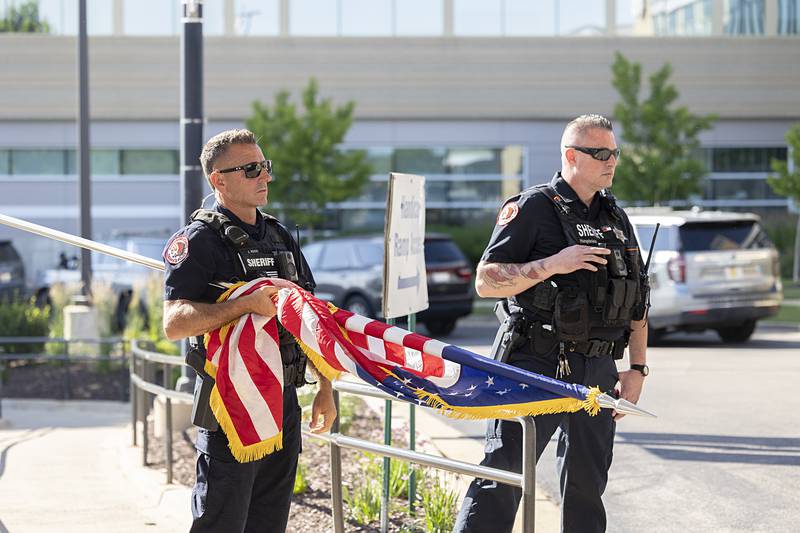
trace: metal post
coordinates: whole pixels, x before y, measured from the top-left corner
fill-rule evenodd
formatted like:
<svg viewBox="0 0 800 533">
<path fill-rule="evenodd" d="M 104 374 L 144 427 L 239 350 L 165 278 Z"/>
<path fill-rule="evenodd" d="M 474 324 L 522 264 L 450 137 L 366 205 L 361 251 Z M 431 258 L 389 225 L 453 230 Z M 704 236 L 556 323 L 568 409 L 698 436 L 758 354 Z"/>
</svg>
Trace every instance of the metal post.
<svg viewBox="0 0 800 533">
<path fill-rule="evenodd" d="M 80 236 L 89 240 L 92 236 L 91 217 L 91 193 L 89 149 L 90 143 L 89 134 L 88 46 L 87 29 L 87 17 L 86 0 L 78 0 L 78 78 L 79 82 L 78 129 L 78 148 L 77 169 L 79 177 L 79 190 Z M 82 290 L 84 295 L 91 295 L 91 252 L 86 249 L 81 249 L 81 278 L 83 286 Z"/>
<path fill-rule="evenodd" d="M 71 386 L 70 381 L 70 375 L 69 368 L 70 364 L 69 357 L 69 349 L 70 341 L 65 339 L 63 343 L 64 345 L 64 358 L 65 358 L 63 362 L 64 366 L 63 374 L 64 382 L 64 399 L 69 401 L 70 397 L 70 390 Z"/>
<path fill-rule="evenodd" d="M 0 361 L 0 420 L 2 420 L 2 410 L 3 390 L 3 384 L 5 368 L 5 361 Z"/>
<path fill-rule="evenodd" d="M 409 511 L 411 515 L 415 515 L 416 481 L 415 471 L 412 465 L 409 465 L 409 482 L 408 489 Z M 409 450 L 415 451 L 415 438 L 416 434 L 415 425 L 415 406 L 413 403 L 409 405 Z M 408 316 L 408 330 L 413 333 L 416 327 L 416 314 L 413 313 Z"/>
<path fill-rule="evenodd" d="M 523 442 L 522 453 L 523 464 L 522 481 L 523 503 L 523 521 L 522 528 L 524 533 L 533 533 L 535 530 L 535 500 L 536 478 L 536 426 L 533 418 L 528 416 L 520 418 L 523 429 Z"/>
<path fill-rule="evenodd" d="M 132 377 L 136 372 L 136 357 L 135 352 L 132 352 L 129 364 L 130 371 L 129 372 L 131 376 L 129 383 L 129 394 L 131 405 L 132 433 L 132 445 L 137 447 L 137 429 L 139 400 L 138 389 L 134 383 Z"/>
<path fill-rule="evenodd" d="M 203 0 L 182 0 L 182 30 L 180 42 L 181 52 L 181 135 L 180 139 L 181 161 L 181 191 L 180 195 L 181 209 L 180 226 L 188 222 L 193 211 L 201 207 L 202 201 L 204 176 L 199 160 L 203 144 Z M 194 374 L 190 372 L 186 366 L 181 366 L 181 377 L 176 385 L 176 389 L 186 392 L 192 392 L 194 385 Z M 181 343 L 182 355 L 185 358 L 188 345 L 185 340 Z"/>
<path fill-rule="evenodd" d="M 380 527 L 381 533 L 388 533 L 389 509 L 390 471 L 391 465 L 391 460 L 388 456 L 383 458 L 383 486 L 381 504 Z M 392 401 L 386 399 L 385 404 L 384 429 L 384 444 L 388 446 L 391 445 L 392 413 Z M 389 325 L 394 325 L 394 319 L 390 318 L 385 322 Z"/>
<path fill-rule="evenodd" d="M 142 401 L 141 411 L 142 423 L 142 462 L 143 466 L 147 466 L 148 444 L 149 446 L 147 419 L 148 410 L 147 406 L 148 400 L 148 394 L 146 390 L 141 390 L 139 396 Z M 142 362 L 142 376 L 145 380 L 150 381 L 148 378 L 148 366 L 147 361 L 143 359 Z"/>
<path fill-rule="evenodd" d="M 166 483 L 171 485 L 173 478 L 172 438 L 172 402 L 170 398 L 166 396 L 165 401 L 165 453 L 166 475 Z M 171 383 L 171 368 L 165 363 L 163 366 L 163 387 L 169 390 Z"/>
<path fill-rule="evenodd" d="M 335 443 L 331 441 L 330 446 L 331 470 L 331 490 L 332 510 L 335 533 L 344 533 L 344 515 L 343 510 L 342 487 L 341 448 Z M 332 435 L 340 432 L 339 417 L 337 416 L 332 426 L 331 431 Z M 333 392 L 334 402 L 337 413 L 340 412 L 339 392 L 335 390 Z"/>
</svg>

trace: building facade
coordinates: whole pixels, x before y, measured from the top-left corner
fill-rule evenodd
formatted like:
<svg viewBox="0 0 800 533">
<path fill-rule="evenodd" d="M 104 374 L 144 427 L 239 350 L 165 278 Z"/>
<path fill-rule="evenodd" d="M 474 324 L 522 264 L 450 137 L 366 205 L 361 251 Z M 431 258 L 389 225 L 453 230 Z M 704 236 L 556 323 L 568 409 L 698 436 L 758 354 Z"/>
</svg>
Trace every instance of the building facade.
<svg viewBox="0 0 800 533">
<path fill-rule="evenodd" d="M 331 207 L 330 229 L 382 227 L 388 171 L 421 173 L 427 177 L 428 224 L 464 225 L 492 220 L 502 199 L 528 186 L 546 181 L 560 165 L 558 140 L 565 121 L 581 113 L 594 112 L 612 115 L 617 96 L 611 85 L 610 66 L 617 51 L 642 64 L 645 76 L 670 61 L 681 104 L 698 114 L 714 113 L 719 117 L 713 129 L 700 137 L 710 173 L 702 196 L 692 202 L 709 207 L 786 211 L 787 199 L 774 196 L 765 182 L 771 158 L 786 158 L 785 132 L 800 117 L 800 47 L 797 0 L 644 1 L 608 0 L 208 0 L 204 3 L 206 136 L 244 123 L 255 100 L 269 103 L 281 88 L 298 94 L 312 76 L 318 80 L 322 94 L 337 102 L 356 101 L 356 120 L 342 148 L 366 150 L 375 172 L 361 196 Z M 89 0 L 93 237 L 103 240 L 124 232 L 168 233 L 179 225 L 179 0 Z M 0 34 L 0 212 L 71 232 L 78 231 L 77 185 L 75 159 L 77 99 L 76 0 L 39 0 L 40 13 L 50 26 L 50 34 Z M 62 246 L 39 238 L 20 239 L 19 234 L 0 227 L 0 239 L 11 238 L 33 269 L 51 266 Z M 0 0 L 1 11 L 20 1 Z"/>
</svg>

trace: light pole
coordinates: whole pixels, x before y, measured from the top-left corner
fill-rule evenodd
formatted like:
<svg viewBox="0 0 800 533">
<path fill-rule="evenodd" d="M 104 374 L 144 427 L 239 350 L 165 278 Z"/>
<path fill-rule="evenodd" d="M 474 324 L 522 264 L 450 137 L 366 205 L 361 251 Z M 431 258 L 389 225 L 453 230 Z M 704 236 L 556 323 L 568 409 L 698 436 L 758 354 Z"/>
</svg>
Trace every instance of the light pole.
<svg viewBox="0 0 800 533">
<path fill-rule="evenodd" d="M 91 191 L 89 146 L 90 148 L 89 131 L 89 103 L 88 80 L 88 52 L 86 0 L 78 0 L 78 61 L 79 99 L 77 123 L 78 135 L 78 146 L 77 169 L 79 180 L 79 210 L 80 214 L 79 231 L 81 238 L 92 239 L 91 216 Z M 91 294 L 91 252 L 84 248 L 81 252 L 81 276 L 83 294 L 87 296 Z"/>
</svg>

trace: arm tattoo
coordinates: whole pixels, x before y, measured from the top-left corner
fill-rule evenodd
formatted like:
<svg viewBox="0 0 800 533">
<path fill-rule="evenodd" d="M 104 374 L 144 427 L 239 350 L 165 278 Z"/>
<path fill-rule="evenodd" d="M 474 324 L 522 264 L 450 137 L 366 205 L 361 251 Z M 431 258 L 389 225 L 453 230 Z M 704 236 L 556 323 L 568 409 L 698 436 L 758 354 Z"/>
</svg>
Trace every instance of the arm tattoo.
<svg viewBox="0 0 800 533">
<path fill-rule="evenodd" d="M 517 279 L 524 278 L 539 282 L 549 277 L 543 265 L 541 260 L 528 263 L 515 264 L 493 263 L 484 263 L 483 270 L 485 283 L 489 286 L 495 289 L 515 286 Z"/>
</svg>

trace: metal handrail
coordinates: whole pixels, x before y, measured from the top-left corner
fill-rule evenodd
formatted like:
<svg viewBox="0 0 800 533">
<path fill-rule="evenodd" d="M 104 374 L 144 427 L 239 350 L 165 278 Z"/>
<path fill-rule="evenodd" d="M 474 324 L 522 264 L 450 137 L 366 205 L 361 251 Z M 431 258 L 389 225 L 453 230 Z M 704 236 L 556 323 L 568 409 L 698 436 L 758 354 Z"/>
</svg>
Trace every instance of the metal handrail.
<svg viewBox="0 0 800 533">
<path fill-rule="evenodd" d="M 535 529 L 535 471 L 536 463 L 535 444 L 536 436 L 535 425 L 531 416 L 515 419 L 523 425 L 523 469 L 521 474 L 372 442 L 339 433 L 339 421 L 337 417 L 330 434 L 314 434 L 306 430 L 302 431 L 303 435 L 328 442 L 331 448 L 332 513 L 335 533 L 344 533 L 344 520 L 342 490 L 341 448 L 350 448 L 455 473 L 488 479 L 521 488 L 523 493 L 522 529 L 526 533 L 533 533 Z M 132 339 L 130 365 L 133 446 L 137 446 L 137 422 L 142 421 L 143 466 L 147 466 L 148 433 L 146 421 L 148 408 L 145 395 L 140 392 L 164 397 L 166 402 L 165 431 L 165 446 L 167 469 L 167 483 L 172 483 L 172 431 L 171 402 L 191 403 L 194 399 L 191 394 L 175 391 L 151 382 L 137 373 L 137 362 L 162 364 L 167 366 L 181 366 L 185 364 L 182 359 L 143 349 Z M 348 381 L 335 381 L 333 385 L 336 408 L 339 412 L 339 392 L 372 397 L 394 401 L 401 401 L 366 384 Z M 148 367 L 143 363 L 141 371 L 146 374 Z"/>
<path fill-rule="evenodd" d="M 193 394 L 176 391 L 170 388 L 168 368 L 176 366 L 185 366 L 184 360 L 179 357 L 163 354 L 140 348 L 138 340 L 131 340 L 130 375 L 130 392 L 132 427 L 132 440 L 133 446 L 137 446 L 137 422 L 142 421 L 142 465 L 147 467 L 148 444 L 149 440 L 148 436 L 147 417 L 149 408 L 146 393 L 163 397 L 165 401 L 164 433 L 165 442 L 166 483 L 171 485 L 173 478 L 172 443 L 172 401 L 191 404 L 193 400 Z M 162 386 L 151 382 L 153 372 L 148 362 L 163 365 Z M 137 375 L 137 367 L 141 367 L 141 372 L 144 376 Z"/>
<path fill-rule="evenodd" d="M 402 449 L 340 434 L 338 430 L 338 417 L 330 434 L 314 434 L 303 430 L 304 435 L 328 442 L 331 447 L 331 492 L 335 533 L 344 533 L 344 525 L 341 470 L 341 448 L 349 448 L 369 452 L 447 471 L 496 481 L 521 488 L 523 493 L 522 529 L 524 533 L 531 533 L 535 532 L 536 428 L 532 417 L 521 417 L 516 419 L 523 427 L 522 474 L 473 464 L 410 450 Z M 333 383 L 335 404 L 338 412 L 339 408 L 339 392 L 368 396 L 393 401 L 403 401 L 367 385 L 348 381 L 337 381 Z"/>
</svg>

